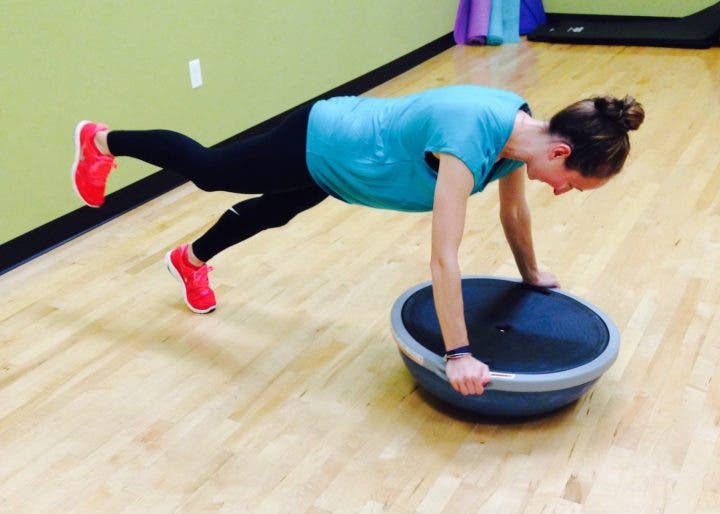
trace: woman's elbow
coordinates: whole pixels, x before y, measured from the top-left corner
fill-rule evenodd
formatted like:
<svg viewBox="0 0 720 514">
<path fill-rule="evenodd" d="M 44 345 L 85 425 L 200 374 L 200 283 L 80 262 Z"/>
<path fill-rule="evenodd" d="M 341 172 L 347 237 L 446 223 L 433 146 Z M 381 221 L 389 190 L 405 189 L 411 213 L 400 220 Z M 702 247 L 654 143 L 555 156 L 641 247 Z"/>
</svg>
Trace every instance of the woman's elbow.
<svg viewBox="0 0 720 514">
<path fill-rule="evenodd" d="M 430 262 L 430 269 L 432 276 L 440 276 L 450 272 L 454 272 L 459 268 L 458 264 L 458 260 L 456 256 L 452 256 L 440 254 L 431 256 Z"/>
<path fill-rule="evenodd" d="M 530 212 L 528 206 L 515 206 L 517 207 L 502 209 L 500 211 L 500 220 L 503 226 L 512 226 L 526 223 L 530 217 Z"/>
</svg>

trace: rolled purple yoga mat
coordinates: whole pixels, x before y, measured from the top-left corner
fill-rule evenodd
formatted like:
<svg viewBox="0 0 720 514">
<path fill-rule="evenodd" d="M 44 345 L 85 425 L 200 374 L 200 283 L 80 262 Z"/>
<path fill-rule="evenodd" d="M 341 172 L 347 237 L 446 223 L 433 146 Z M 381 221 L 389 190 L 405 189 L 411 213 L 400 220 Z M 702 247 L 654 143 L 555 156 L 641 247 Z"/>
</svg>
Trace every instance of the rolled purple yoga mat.
<svg viewBox="0 0 720 514">
<path fill-rule="evenodd" d="M 470 0 L 469 13 L 469 17 L 467 27 L 467 38 L 469 42 L 483 44 L 485 43 L 488 33 L 490 15 L 491 11 L 491 0 Z"/>
<path fill-rule="evenodd" d="M 456 44 L 467 44 L 468 40 L 467 34 L 469 9 L 471 0 L 459 0 L 458 8 L 453 33 Z"/>
<path fill-rule="evenodd" d="M 456 44 L 485 44 L 488 33 L 491 8 L 491 0 L 459 0 L 458 9 L 453 33 Z"/>
</svg>

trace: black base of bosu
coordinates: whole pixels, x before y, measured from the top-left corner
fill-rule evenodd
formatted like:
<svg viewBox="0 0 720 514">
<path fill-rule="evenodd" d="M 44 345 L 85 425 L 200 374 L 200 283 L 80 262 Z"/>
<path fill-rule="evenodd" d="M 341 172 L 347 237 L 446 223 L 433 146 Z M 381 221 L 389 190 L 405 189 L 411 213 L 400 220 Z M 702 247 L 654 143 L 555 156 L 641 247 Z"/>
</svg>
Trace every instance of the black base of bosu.
<svg viewBox="0 0 720 514">
<path fill-rule="evenodd" d="M 483 395 L 473 395 L 463 396 L 450 387 L 446 380 L 444 382 L 431 371 L 415 362 L 404 354 L 400 353 L 403 360 L 413 376 L 421 387 L 431 395 L 442 402 L 461 410 L 491 417 L 513 418 L 522 417 L 530 417 L 549 413 L 565 407 L 579 398 L 593 386 L 596 380 L 591 381 L 577 386 L 565 388 L 553 391 L 507 391 L 491 388 L 485 391 Z"/>
<path fill-rule="evenodd" d="M 546 23 L 527 36 L 530 41 L 557 43 L 674 47 L 683 48 L 708 48 L 719 44 L 720 32 L 720 2 L 696 13 L 680 18 L 662 17 L 609 16 L 564 14 L 548 14 Z"/>
<path fill-rule="evenodd" d="M 457 408 L 483 415 L 508 417 L 531 416 L 553 411 L 572 403 L 585 393 L 614 362 L 619 351 L 619 336 L 614 324 L 602 313 L 586 302 L 565 292 L 530 287 L 514 280 L 485 277 L 465 277 L 462 281 L 465 316 L 473 355 L 490 366 L 492 379 L 484 394 L 463 396 L 452 388 L 445 375 L 444 348 L 430 283 L 421 284 L 408 290 L 396 301 L 391 314 L 392 328 L 404 362 L 420 386 L 438 399 Z"/>
</svg>

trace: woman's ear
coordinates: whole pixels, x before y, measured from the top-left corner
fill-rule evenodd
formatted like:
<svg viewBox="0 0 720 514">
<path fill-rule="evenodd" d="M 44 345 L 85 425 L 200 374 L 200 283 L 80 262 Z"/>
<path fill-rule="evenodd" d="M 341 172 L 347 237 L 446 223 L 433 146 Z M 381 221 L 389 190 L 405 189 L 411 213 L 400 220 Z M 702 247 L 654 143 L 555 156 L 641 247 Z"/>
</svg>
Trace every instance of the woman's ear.
<svg viewBox="0 0 720 514">
<path fill-rule="evenodd" d="M 557 142 L 552 144 L 549 154 L 550 159 L 561 158 L 567 158 L 572 152 L 572 148 L 567 143 L 563 142 Z"/>
</svg>

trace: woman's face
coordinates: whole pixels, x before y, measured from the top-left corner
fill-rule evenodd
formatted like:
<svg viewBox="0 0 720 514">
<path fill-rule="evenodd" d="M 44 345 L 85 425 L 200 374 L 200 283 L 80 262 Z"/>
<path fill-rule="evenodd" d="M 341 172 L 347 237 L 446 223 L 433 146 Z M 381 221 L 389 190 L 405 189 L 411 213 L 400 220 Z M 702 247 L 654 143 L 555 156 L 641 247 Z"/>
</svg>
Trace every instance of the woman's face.
<svg viewBox="0 0 720 514">
<path fill-rule="evenodd" d="M 606 178 L 585 177 L 577 171 L 567 168 L 565 164 L 567 158 L 572 151 L 569 145 L 561 141 L 555 141 L 541 154 L 527 163 L 527 174 L 529 179 L 542 181 L 551 187 L 555 195 L 561 195 L 573 189 L 581 191 L 598 188 L 606 183 L 610 179 Z"/>
<path fill-rule="evenodd" d="M 527 176 L 532 180 L 538 180 L 544 182 L 552 188 L 555 195 L 560 195 L 574 189 L 580 191 L 595 189 L 605 184 L 610 179 L 606 178 L 586 177 L 574 170 L 571 170 L 565 167 L 564 161 L 558 160 L 549 161 L 544 165 L 532 167 L 528 166 Z"/>
</svg>

